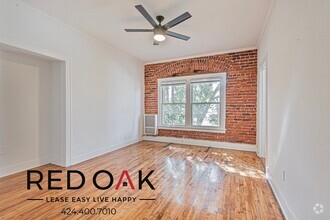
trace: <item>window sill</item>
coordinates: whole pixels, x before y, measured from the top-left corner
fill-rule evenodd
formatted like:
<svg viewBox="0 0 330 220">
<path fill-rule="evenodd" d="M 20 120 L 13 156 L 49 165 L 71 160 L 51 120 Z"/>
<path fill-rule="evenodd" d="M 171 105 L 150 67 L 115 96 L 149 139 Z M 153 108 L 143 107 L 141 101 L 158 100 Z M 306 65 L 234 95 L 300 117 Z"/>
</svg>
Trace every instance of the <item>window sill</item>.
<svg viewBox="0 0 330 220">
<path fill-rule="evenodd" d="M 214 133 L 222 133 L 222 134 L 226 133 L 226 129 L 209 129 L 193 128 L 187 128 L 181 127 L 183 128 L 177 127 L 158 127 L 158 129 L 163 130 L 170 130 L 187 131 L 203 132 Z"/>
</svg>

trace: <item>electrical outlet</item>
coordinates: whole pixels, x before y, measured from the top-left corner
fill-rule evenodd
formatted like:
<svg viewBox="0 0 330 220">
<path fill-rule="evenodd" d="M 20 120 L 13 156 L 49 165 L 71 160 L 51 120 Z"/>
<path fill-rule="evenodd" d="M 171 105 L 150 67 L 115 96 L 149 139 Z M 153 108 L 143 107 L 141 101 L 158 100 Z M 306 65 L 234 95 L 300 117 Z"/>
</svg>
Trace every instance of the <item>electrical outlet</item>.
<svg viewBox="0 0 330 220">
<path fill-rule="evenodd" d="M 4 147 L 0 147 L 0 155 L 5 155 L 6 153 L 6 148 Z"/>
<path fill-rule="evenodd" d="M 282 172 L 282 181 L 285 181 L 286 179 L 286 173 L 284 169 Z"/>
</svg>

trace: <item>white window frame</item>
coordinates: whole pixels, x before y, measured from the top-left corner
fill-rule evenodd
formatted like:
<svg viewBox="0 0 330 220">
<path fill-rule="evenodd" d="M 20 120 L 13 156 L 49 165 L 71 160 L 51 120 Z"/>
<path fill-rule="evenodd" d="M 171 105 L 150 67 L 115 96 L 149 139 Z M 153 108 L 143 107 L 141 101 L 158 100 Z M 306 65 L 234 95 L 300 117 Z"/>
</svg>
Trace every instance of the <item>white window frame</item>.
<svg viewBox="0 0 330 220">
<path fill-rule="evenodd" d="M 210 132 L 221 133 L 225 133 L 226 129 L 225 127 L 226 109 L 226 72 L 220 73 L 214 73 L 188 76 L 178 77 L 164 78 L 158 79 L 158 112 L 159 116 L 158 119 L 159 129 L 176 130 L 195 131 Z M 192 126 L 192 105 L 191 98 L 192 100 L 191 87 L 191 82 L 204 82 L 213 81 L 216 80 L 220 80 L 220 117 L 219 115 L 220 123 L 220 127 L 202 126 Z M 168 84 L 177 84 L 180 83 L 186 83 L 186 103 L 185 110 L 186 108 L 185 119 L 185 126 L 164 126 L 162 123 L 162 95 L 161 86 Z"/>
</svg>

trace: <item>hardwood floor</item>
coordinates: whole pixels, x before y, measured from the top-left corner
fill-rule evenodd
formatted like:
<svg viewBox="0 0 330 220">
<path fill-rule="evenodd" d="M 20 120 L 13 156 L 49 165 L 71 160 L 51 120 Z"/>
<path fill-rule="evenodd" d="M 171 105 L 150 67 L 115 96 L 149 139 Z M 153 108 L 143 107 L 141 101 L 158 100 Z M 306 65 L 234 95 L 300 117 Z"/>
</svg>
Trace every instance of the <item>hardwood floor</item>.
<svg viewBox="0 0 330 220">
<path fill-rule="evenodd" d="M 63 190 L 47 190 L 47 169 L 59 169 L 64 171 L 67 169 L 54 165 L 47 165 L 36 168 L 44 174 L 44 179 L 41 185 L 44 189 L 39 191 L 35 185 L 31 186 L 31 190 L 27 190 L 27 175 L 25 171 L 9 176 L 0 179 L 0 219 L 151 219 L 260 219 L 264 220 L 273 219 L 283 219 L 278 205 L 266 180 L 262 162 L 255 153 L 193 146 L 144 141 L 101 156 L 67 168 L 71 170 L 80 170 L 86 177 L 86 185 L 80 190 L 66 190 L 66 172 L 56 175 L 52 178 L 62 178 L 61 182 L 52 184 L 56 186 L 64 186 Z M 114 185 L 108 190 L 97 190 L 92 183 L 92 176 L 100 169 L 108 170 L 114 175 Z M 78 197 L 109 197 L 111 201 L 101 203 L 97 202 L 53 203 L 45 201 L 51 197 Z M 84 208 L 90 208 L 98 211 L 103 207 L 116 209 L 116 215 L 97 214 L 93 215 L 80 213 L 68 215 L 60 212 L 65 208 L 74 208 L 77 212 Z M 151 170 L 156 170 L 149 178 L 156 190 L 151 190 L 145 182 L 143 190 L 137 190 L 138 170 L 143 170 L 144 176 Z M 121 187 L 115 191 L 115 187 L 122 170 L 128 170 L 136 189 L 132 190 L 129 186 Z M 111 198 L 136 197 L 135 202 L 112 202 Z M 109 181 L 108 177 L 101 175 L 97 178 L 99 185 L 105 186 Z M 73 176 L 72 186 L 80 183 L 79 176 Z M 27 201 L 31 198 L 41 198 L 41 201 Z M 157 199 L 155 200 L 139 200 L 141 199 Z"/>
</svg>

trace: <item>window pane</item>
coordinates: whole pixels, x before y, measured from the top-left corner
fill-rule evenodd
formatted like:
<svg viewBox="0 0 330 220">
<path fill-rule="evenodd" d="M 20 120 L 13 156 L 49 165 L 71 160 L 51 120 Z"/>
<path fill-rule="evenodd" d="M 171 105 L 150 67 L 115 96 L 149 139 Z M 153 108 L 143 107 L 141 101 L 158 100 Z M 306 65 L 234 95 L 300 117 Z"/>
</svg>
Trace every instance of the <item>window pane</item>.
<svg viewBox="0 0 330 220">
<path fill-rule="evenodd" d="M 186 85 L 184 84 L 174 84 L 172 85 L 163 85 L 162 87 L 162 91 L 163 103 L 185 103 L 186 101 Z"/>
<path fill-rule="evenodd" d="M 185 104 L 164 104 L 163 107 L 162 118 L 163 116 L 162 124 L 165 125 L 169 126 L 178 125 L 185 125 Z"/>
<path fill-rule="evenodd" d="M 192 122 L 194 126 L 220 126 L 220 120 L 219 116 L 220 110 L 220 104 L 192 104 L 192 118 L 193 116 Z"/>
<path fill-rule="evenodd" d="M 196 82 L 191 84 L 192 86 L 192 98 L 194 103 L 209 102 L 220 102 L 220 81 L 214 81 L 212 82 Z"/>
</svg>

